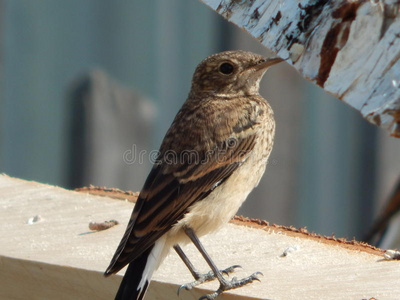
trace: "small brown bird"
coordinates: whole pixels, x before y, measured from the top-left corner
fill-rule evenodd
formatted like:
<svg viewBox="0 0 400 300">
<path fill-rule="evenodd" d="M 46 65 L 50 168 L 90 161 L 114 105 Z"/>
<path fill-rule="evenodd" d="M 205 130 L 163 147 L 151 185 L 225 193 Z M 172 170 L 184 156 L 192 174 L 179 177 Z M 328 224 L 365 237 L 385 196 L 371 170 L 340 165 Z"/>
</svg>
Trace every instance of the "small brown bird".
<svg viewBox="0 0 400 300">
<path fill-rule="evenodd" d="M 240 280 L 234 279 L 230 281 L 224 278 L 203 247 L 198 237 L 216 230 L 232 218 L 248 195 L 259 182 L 265 170 L 266 163 L 273 146 L 275 127 L 273 112 L 266 100 L 259 95 L 259 83 L 269 66 L 282 62 L 281 58 L 267 58 L 250 52 L 240 51 L 227 51 L 210 56 L 200 63 L 195 71 L 189 96 L 176 116 L 161 145 L 158 157 L 140 193 L 125 233 L 105 274 L 107 276 L 117 272 L 129 264 L 115 299 L 143 299 L 145 293 L 153 272 L 173 247 L 193 274 L 195 281 L 180 287 L 188 289 L 203 282 L 217 278 L 220 283 L 219 289 L 213 293 L 202 297 L 201 299 L 214 299 L 224 291 L 239 287 L 258 279 L 257 273 Z M 213 270 L 203 276 L 193 266 L 179 246 L 192 241 Z M 238 266 L 233 266 L 221 272 L 231 272 Z"/>
</svg>

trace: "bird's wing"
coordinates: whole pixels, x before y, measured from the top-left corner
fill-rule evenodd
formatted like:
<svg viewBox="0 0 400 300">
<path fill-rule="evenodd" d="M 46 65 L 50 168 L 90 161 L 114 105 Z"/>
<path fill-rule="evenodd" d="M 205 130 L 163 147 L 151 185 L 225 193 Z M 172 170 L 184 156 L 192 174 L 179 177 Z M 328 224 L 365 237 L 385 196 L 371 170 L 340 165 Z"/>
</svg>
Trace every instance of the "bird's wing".
<svg viewBox="0 0 400 300">
<path fill-rule="evenodd" d="M 127 264 L 134 260 L 151 246 L 178 221 L 182 218 L 192 204 L 203 199 L 234 172 L 248 156 L 255 144 L 255 133 L 248 130 L 249 126 L 241 119 L 234 136 L 229 135 L 211 144 L 207 151 L 198 151 L 198 161 L 194 162 L 187 156 L 182 155 L 182 148 L 174 154 L 178 160 L 172 163 L 164 157 L 152 169 L 139 196 L 125 233 L 105 275 L 109 275 L 117 272 Z M 195 149 L 195 145 L 199 142 L 195 137 L 191 139 L 192 147 L 185 145 L 184 149 Z M 244 136 L 243 131 L 248 132 Z M 240 126 L 244 131 L 239 130 Z M 159 157 L 163 156 L 162 151 Z"/>
</svg>

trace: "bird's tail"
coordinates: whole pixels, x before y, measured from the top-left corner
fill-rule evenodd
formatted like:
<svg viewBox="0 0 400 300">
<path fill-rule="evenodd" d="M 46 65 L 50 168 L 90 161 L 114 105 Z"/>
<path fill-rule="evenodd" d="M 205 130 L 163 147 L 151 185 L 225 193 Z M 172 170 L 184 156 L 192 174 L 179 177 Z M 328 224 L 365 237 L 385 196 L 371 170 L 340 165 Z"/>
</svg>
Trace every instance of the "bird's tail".
<svg viewBox="0 0 400 300">
<path fill-rule="evenodd" d="M 163 257 L 163 251 L 165 243 L 164 238 L 160 238 L 162 239 L 157 240 L 155 244 L 148 249 L 136 259 L 130 263 L 126 271 L 116 296 L 114 300 L 140 300 L 144 299 L 145 294 L 151 279 L 153 273 L 157 268 L 161 261 Z"/>
</svg>

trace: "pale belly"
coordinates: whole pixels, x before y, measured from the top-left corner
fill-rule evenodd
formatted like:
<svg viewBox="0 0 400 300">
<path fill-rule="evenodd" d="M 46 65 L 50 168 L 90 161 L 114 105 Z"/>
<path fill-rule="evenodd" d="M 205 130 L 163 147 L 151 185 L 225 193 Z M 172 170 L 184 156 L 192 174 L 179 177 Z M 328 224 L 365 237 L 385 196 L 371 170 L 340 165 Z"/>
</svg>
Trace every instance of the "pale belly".
<svg viewBox="0 0 400 300">
<path fill-rule="evenodd" d="M 204 199 L 194 204 L 181 220 L 171 228 L 167 234 L 167 241 L 170 241 L 170 247 L 174 244 L 185 244 L 191 242 L 182 229 L 186 226 L 191 227 L 199 237 L 200 236 L 213 232 L 229 221 L 236 213 L 249 194 L 258 184 L 265 170 L 268 154 L 263 159 L 250 157 L 222 184 L 216 188 L 212 193 Z"/>
</svg>

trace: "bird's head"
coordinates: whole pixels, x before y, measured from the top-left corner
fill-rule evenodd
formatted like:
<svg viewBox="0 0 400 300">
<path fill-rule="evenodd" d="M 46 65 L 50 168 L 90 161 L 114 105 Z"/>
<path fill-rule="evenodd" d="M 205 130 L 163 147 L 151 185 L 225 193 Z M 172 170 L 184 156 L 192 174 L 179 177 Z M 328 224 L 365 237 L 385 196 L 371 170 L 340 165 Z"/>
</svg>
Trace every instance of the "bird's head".
<svg viewBox="0 0 400 300">
<path fill-rule="evenodd" d="M 238 51 L 228 51 L 215 54 L 208 57 L 198 65 L 193 76 L 192 85 L 192 92 L 197 93 L 209 93 L 218 96 L 233 97 L 238 96 L 258 94 L 260 81 L 267 69 L 271 66 L 284 60 L 277 57 L 271 58 L 267 58 L 251 52 L 236 50 Z"/>
</svg>

